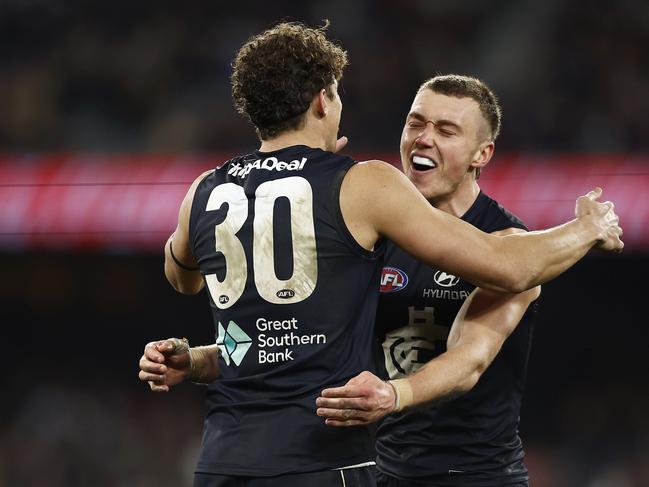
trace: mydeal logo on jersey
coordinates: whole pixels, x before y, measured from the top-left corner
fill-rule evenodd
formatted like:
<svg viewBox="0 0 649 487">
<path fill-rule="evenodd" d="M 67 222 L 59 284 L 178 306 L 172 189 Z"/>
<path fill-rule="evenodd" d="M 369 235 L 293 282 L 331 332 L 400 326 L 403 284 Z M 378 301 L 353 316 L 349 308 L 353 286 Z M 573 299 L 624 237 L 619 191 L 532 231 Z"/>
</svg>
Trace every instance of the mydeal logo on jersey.
<svg viewBox="0 0 649 487">
<path fill-rule="evenodd" d="M 380 292 L 387 293 L 399 291 L 405 288 L 408 283 L 408 277 L 405 272 L 395 267 L 385 266 L 382 270 L 380 289 Z"/>
<path fill-rule="evenodd" d="M 244 178 L 254 169 L 273 171 L 297 171 L 302 170 L 307 160 L 306 156 L 298 160 L 294 160 L 290 162 L 279 161 L 276 157 L 269 157 L 263 160 L 258 159 L 253 162 L 249 162 L 244 165 L 238 163 L 230 164 L 228 171 L 228 175 Z"/>
</svg>

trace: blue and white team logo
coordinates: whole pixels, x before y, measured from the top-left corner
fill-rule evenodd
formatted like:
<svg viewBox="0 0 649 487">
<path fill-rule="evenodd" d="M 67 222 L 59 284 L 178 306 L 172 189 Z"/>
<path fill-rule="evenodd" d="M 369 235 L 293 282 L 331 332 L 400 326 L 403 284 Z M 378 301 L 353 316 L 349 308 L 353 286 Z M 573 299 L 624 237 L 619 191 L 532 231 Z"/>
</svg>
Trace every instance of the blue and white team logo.
<svg viewBox="0 0 649 487">
<path fill-rule="evenodd" d="M 452 287 L 459 283 L 460 279 L 452 274 L 449 274 L 443 271 L 437 271 L 434 275 L 434 281 L 439 285 L 443 287 Z"/>
<path fill-rule="evenodd" d="M 238 367 L 252 344 L 252 340 L 234 321 L 230 321 L 226 330 L 220 322 L 218 324 L 218 333 L 216 343 L 220 350 L 222 357 L 228 366 L 232 360 Z"/>
<path fill-rule="evenodd" d="M 384 353 L 386 371 L 391 379 L 400 378 L 417 371 L 433 358 L 443 352 L 446 348 L 446 343 L 449 332 L 449 327 L 435 323 L 434 307 L 417 308 L 408 306 L 409 321 L 406 326 L 388 332 L 382 345 Z"/>
<path fill-rule="evenodd" d="M 387 293 L 399 291 L 405 288 L 408 283 L 408 277 L 405 272 L 395 267 L 385 266 L 382 270 L 380 288 L 380 292 Z"/>
</svg>

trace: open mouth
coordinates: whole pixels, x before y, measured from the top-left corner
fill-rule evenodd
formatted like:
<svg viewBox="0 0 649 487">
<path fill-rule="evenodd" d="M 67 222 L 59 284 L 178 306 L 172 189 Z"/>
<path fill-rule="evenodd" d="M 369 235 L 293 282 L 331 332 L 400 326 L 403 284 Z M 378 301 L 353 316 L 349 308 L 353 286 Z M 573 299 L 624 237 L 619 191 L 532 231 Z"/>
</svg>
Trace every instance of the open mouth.
<svg viewBox="0 0 649 487">
<path fill-rule="evenodd" d="M 437 163 L 431 159 L 421 156 L 414 155 L 411 160 L 413 168 L 418 171 L 426 171 L 431 170 L 437 167 Z"/>
</svg>

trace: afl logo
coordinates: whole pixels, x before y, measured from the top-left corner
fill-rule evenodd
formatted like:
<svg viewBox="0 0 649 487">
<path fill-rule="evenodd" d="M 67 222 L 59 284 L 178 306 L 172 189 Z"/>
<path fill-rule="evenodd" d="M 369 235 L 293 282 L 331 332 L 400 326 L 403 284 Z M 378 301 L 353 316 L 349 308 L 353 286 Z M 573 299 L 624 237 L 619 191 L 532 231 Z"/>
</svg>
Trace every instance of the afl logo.
<svg viewBox="0 0 649 487">
<path fill-rule="evenodd" d="M 408 285 L 408 277 L 404 271 L 394 267 L 387 267 L 387 266 L 382 269 L 380 292 L 385 293 L 400 291 Z"/>
<path fill-rule="evenodd" d="M 295 296 L 295 292 L 293 290 L 289 289 L 282 289 L 282 290 L 276 292 L 277 297 L 283 299 L 289 299 Z"/>
<path fill-rule="evenodd" d="M 460 279 L 452 274 L 449 274 L 443 271 L 437 271 L 434 275 L 434 279 L 437 284 L 443 287 L 450 287 L 454 286 L 459 283 Z"/>
</svg>

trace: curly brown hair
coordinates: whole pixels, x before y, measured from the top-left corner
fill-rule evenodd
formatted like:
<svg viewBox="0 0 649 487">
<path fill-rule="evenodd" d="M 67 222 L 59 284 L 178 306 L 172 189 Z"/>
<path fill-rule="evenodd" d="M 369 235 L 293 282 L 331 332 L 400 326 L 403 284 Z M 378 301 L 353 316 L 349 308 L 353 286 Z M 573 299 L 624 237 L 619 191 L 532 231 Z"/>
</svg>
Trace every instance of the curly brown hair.
<svg viewBox="0 0 649 487">
<path fill-rule="evenodd" d="M 482 81 L 476 78 L 462 75 L 451 74 L 449 75 L 438 75 L 424 82 L 419 88 L 418 93 L 425 89 L 429 89 L 436 93 L 448 96 L 462 98 L 467 97 L 471 98 L 477 102 L 483 116 L 487 122 L 490 128 L 490 140 L 495 141 L 500 131 L 501 126 L 502 110 L 495 95 L 487 85 Z"/>
<path fill-rule="evenodd" d="M 330 89 L 333 82 L 340 79 L 347 62 L 347 52 L 327 39 L 324 32 L 329 24 L 327 20 L 322 28 L 309 28 L 300 23 L 281 23 L 270 29 L 250 38 L 240 49 L 233 64 L 233 71 L 231 77 L 233 99 L 236 109 L 255 126 L 259 137 L 263 140 L 273 137 L 287 130 L 299 128 L 304 120 L 304 116 L 314 96 L 324 88 L 331 99 L 334 95 Z"/>
</svg>

